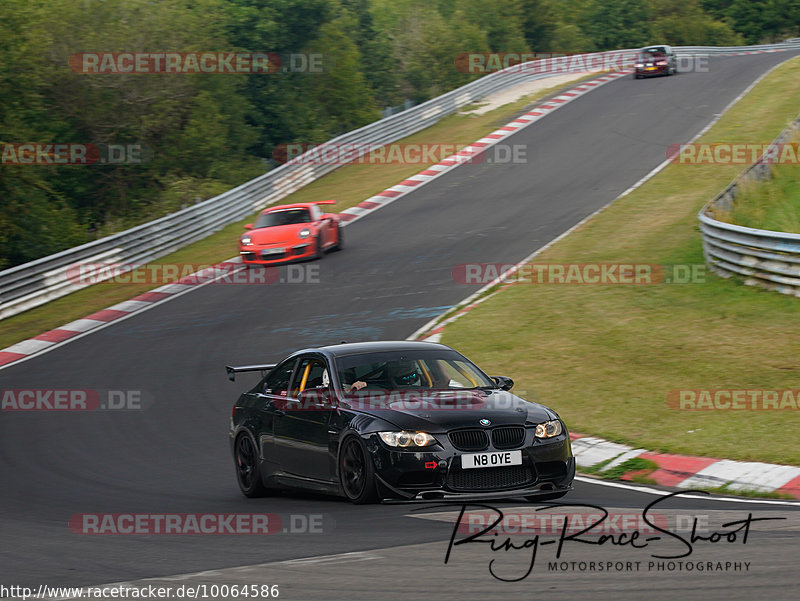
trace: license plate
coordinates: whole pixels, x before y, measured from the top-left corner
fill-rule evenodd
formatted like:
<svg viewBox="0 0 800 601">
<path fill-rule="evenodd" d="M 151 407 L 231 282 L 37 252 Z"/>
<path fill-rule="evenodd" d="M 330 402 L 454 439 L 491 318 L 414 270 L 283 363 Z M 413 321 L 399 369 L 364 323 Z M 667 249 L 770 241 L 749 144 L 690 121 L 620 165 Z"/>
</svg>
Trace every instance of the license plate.
<svg viewBox="0 0 800 601">
<path fill-rule="evenodd" d="M 522 465 L 522 459 L 521 450 L 498 452 L 472 454 L 461 455 L 462 469 L 518 465 Z"/>
<path fill-rule="evenodd" d="M 654 70 L 657 68 L 653 67 L 646 67 L 646 70 Z"/>
<path fill-rule="evenodd" d="M 277 254 L 284 254 L 286 249 L 282 248 L 271 248 L 269 249 L 263 249 L 261 252 L 262 256 Z"/>
</svg>

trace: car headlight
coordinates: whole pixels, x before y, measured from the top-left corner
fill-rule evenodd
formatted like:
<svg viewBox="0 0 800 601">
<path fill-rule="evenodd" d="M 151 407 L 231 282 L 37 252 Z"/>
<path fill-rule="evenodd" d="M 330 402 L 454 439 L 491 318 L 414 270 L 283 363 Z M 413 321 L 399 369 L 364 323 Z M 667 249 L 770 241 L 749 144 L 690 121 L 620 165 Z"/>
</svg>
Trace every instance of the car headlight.
<svg viewBox="0 0 800 601">
<path fill-rule="evenodd" d="M 311 230 L 307 228 L 303 228 L 298 232 L 298 236 L 300 239 L 304 239 L 310 236 L 311 234 Z"/>
<path fill-rule="evenodd" d="M 535 437 L 540 438 L 551 438 L 557 436 L 562 433 L 563 429 L 560 420 L 552 420 L 540 423 L 536 426 Z"/>
<path fill-rule="evenodd" d="M 242 245 L 252 245 L 252 240 L 251 236 L 247 235 L 242 235 L 241 240 Z"/>
<path fill-rule="evenodd" d="M 415 432 L 402 431 L 398 432 L 380 432 L 378 433 L 383 442 L 390 446 L 407 448 L 412 447 L 422 447 L 429 446 L 436 443 L 436 439 L 432 436 L 424 432 Z"/>
</svg>

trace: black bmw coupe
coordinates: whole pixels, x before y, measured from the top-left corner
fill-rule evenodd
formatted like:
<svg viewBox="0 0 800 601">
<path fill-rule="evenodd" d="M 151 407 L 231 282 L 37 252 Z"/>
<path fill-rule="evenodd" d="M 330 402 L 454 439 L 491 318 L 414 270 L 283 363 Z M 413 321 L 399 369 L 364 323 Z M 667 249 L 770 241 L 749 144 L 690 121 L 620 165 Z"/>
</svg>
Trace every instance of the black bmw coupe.
<svg viewBox="0 0 800 601">
<path fill-rule="evenodd" d="M 457 351 L 441 344 L 403 341 L 350 343 L 300 350 L 278 363 L 225 368 L 232 381 L 239 372 L 262 372 L 261 380 L 238 398 L 231 411 L 230 440 L 238 483 L 245 496 L 258 497 L 278 489 L 302 489 L 343 496 L 355 503 L 452 498 L 488 499 L 523 497 L 531 501 L 555 499 L 569 492 L 576 470 L 566 426 L 553 410 L 510 394 L 514 382 L 508 377 L 490 377 Z"/>
</svg>

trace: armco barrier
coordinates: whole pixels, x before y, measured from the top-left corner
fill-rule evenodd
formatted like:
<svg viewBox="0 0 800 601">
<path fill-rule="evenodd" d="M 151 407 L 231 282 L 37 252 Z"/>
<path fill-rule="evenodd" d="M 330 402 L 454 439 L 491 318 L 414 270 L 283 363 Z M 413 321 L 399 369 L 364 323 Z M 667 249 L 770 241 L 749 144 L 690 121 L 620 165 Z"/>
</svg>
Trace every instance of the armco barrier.
<svg viewBox="0 0 800 601">
<path fill-rule="evenodd" d="M 771 164 L 764 158 L 770 153 L 768 148 L 760 161 L 747 169 L 722 192 L 706 205 L 698 214 L 705 258 L 710 268 L 723 277 L 740 276 L 745 278 L 745 283 L 800 297 L 800 234 L 769 231 L 730 224 L 714 218 L 717 211 L 730 211 L 742 183 L 748 181 L 769 179 L 771 175 Z M 773 145 L 781 144 L 795 137 L 800 129 L 800 115 L 773 141 Z"/>
<path fill-rule="evenodd" d="M 24 264 L 0 272 L 0 319 L 28 310 L 89 285 L 70 281 L 67 276 L 67 268 L 76 263 L 104 263 L 139 264 L 157 259 L 279 200 L 335 169 L 338 164 L 304 164 L 302 154 L 296 161 L 292 161 L 220 195 L 164 217 L 113 235 Z M 325 143 L 331 146 L 359 145 L 373 149 L 405 137 L 432 125 L 445 116 L 492 93 L 532 80 L 562 74 L 579 68 L 571 66 L 578 62 L 597 68 L 617 69 L 631 67 L 636 50 L 627 49 L 534 61 L 489 74 L 455 90 L 399 113 L 342 135 Z M 720 54 L 737 54 L 780 51 L 800 47 L 800 44 L 775 44 L 749 47 L 688 47 L 676 48 L 677 55 L 684 57 Z"/>
</svg>

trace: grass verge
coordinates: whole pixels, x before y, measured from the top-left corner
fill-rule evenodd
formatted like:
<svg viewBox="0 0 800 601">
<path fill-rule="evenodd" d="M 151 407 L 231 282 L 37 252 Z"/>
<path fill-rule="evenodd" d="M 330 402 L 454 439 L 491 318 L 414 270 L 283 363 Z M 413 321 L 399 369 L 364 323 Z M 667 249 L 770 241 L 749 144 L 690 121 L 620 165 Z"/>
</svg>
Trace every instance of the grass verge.
<svg viewBox="0 0 800 601">
<path fill-rule="evenodd" d="M 791 495 L 784 493 L 769 491 L 762 491 L 731 489 L 729 484 L 725 484 L 715 488 L 701 488 L 697 490 L 703 490 L 712 493 L 733 496 L 738 496 L 750 498 L 765 498 L 785 500 L 794 500 L 795 498 Z"/>
<path fill-rule="evenodd" d="M 613 458 L 588 467 L 582 467 L 578 469 L 581 474 L 591 475 L 602 479 L 613 480 L 618 480 L 627 474 L 630 481 L 642 484 L 655 484 L 655 481 L 648 476 L 659 467 L 657 463 L 647 459 L 636 457 L 627 460 L 607 470 L 606 466 L 613 461 Z"/>
<path fill-rule="evenodd" d="M 2 320 L 0 335 L 0 349 L 133 297 L 156 287 L 161 284 L 97 284 L 18 315 Z M 310 184 L 284 199 L 280 203 L 305 202 L 330 198 L 338 199 L 332 210 L 340 212 L 424 169 L 428 165 L 399 163 L 395 164 L 363 164 L 345 166 Z M 397 142 L 405 144 L 445 144 L 463 147 L 490 133 L 523 112 L 534 102 L 577 82 L 541 90 L 481 115 L 458 113 L 447 116 L 433 126 Z M 218 232 L 152 263 L 157 264 L 215 264 L 236 255 L 238 251 L 237 242 L 245 224 L 254 220 L 254 215 L 228 226 Z"/>
<path fill-rule="evenodd" d="M 772 166 L 772 179 L 763 181 L 750 181 L 743 184 L 740 188 L 732 209 L 729 213 L 722 215 L 722 220 L 742 226 L 768 230 L 795 233 L 800 233 L 800 175 L 797 164 L 780 164 Z M 799 141 L 796 139 L 792 141 L 793 147 Z"/>
<path fill-rule="evenodd" d="M 692 411 L 669 408 L 667 400 L 670 391 L 692 389 L 800 389 L 800 302 L 796 299 L 707 274 L 693 283 L 628 286 L 616 285 L 510 285 L 446 328 L 442 341 L 464 352 L 490 373 L 511 375 L 521 390 L 555 408 L 571 428 L 619 442 L 656 451 L 800 465 L 800 447 L 797 443 L 800 411 Z M 673 164 L 537 257 L 536 263 L 633 263 L 703 265 L 703 256 L 696 215 L 700 208 L 736 176 L 742 166 Z M 703 142 L 757 142 L 774 138 L 800 111 L 800 59 L 793 59 L 773 71 L 698 141 Z"/>
</svg>

